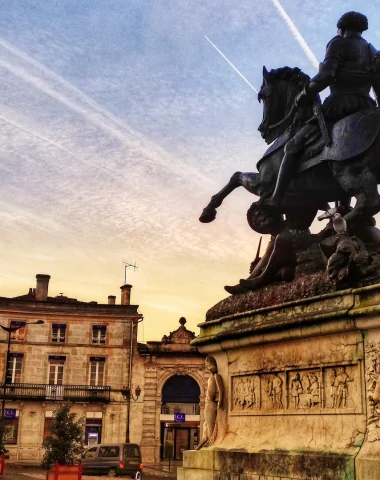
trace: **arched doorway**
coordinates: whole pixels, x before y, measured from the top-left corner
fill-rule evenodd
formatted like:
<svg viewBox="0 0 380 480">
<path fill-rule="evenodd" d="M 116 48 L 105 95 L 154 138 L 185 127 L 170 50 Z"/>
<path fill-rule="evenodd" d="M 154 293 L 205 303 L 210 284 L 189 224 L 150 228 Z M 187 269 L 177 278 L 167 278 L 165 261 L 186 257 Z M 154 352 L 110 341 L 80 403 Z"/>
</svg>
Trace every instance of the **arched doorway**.
<svg viewBox="0 0 380 480">
<path fill-rule="evenodd" d="M 160 420 L 161 426 L 161 458 L 168 458 L 181 459 L 184 450 L 195 449 L 199 442 L 199 433 L 200 413 L 199 409 L 200 393 L 200 387 L 194 378 L 188 375 L 172 375 L 165 383 L 162 389 L 162 404 Z"/>
</svg>

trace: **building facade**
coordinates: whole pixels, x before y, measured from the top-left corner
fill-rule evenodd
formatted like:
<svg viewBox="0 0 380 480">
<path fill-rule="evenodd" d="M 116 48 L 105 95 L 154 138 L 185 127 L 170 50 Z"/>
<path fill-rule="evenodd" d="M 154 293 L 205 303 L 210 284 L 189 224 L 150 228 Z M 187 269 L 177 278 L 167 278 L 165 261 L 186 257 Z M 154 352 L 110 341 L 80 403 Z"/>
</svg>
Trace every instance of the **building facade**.
<svg viewBox="0 0 380 480">
<path fill-rule="evenodd" d="M 149 341 L 145 344 L 138 343 L 137 347 L 138 353 L 134 358 L 132 372 L 132 390 L 138 386 L 143 391 L 137 401 L 131 401 L 131 440 L 140 444 L 144 462 L 151 463 L 169 458 L 180 459 L 184 450 L 196 448 L 200 440 L 203 424 L 203 415 L 207 382 L 209 374 L 204 365 L 205 355 L 201 354 L 196 347 L 190 345 L 191 340 L 195 338 L 195 334 L 185 328 L 186 319 L 182 317 L 179 321 L 180 325 L 178 329 L 163 337 L 161 341 Z"/>
<path fill-rule="evenodd" d="M 21 463 L 39 463 L 43 454 L 43 439 L 52 420 L 54 410 L 61 401 L 73 401 L 72 411 L 85 418 L 85 440 L 88 445 L 103 442 L 123 442 L 126 438 L 128 404 L 122 394 L 124 385 L 131 387 L 132 352 L 136 351 L 138 322 L 142 320 L 142 315 L 138 313 L 138 305 L 130 305 L 131 285 L 121 286 L 121 305 L 116 305 L 115 296 L 108 296 L 108 304 L 88 303 L 62 296 L 52 297 L 48 295 L 49 275 L 37 275 L 36 288 L 31 288 L 27 294 L 13 298 L 0 297 L 0 326 L 14 330 L 10 333 L 0 328 L 0 387 L 5 403 L 6 430 L 5 434 L 6 446 L 9 451 L 10 461 Z M 44 324 L 32 324 L 38 321 Z"/>
</svg>

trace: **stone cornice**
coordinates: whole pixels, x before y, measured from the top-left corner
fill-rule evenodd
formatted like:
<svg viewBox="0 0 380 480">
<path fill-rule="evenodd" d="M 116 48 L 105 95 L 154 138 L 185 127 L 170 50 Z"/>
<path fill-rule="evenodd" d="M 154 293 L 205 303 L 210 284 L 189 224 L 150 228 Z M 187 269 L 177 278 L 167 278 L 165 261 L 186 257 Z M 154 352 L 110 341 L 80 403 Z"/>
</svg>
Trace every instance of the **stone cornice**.
<svg viewBox="0 0 380 480">
<path fill-rule="evenodd" d="M 200 324 L 201 333 L 191 344 L 200 348 L 202 352 L 207 353 L 248 345 L 278 341 L 309 336 L 315 336 L 359 329 L 363 328 L 362 322 L 371 322 L 372 328 L 380 328 L 380 284 L 330 293 L 323 295 L 299 300 L 245 312 L 241 312 L 214 320 L 208 321 Z M 366 319 L 361 320 L 365 315 Z"/>
<path fill-rule="evenodd" d="M 87 315 L 92 316 L 97 315 L 113 317 L 118 317 L 133 316 L 137 318 L 142 318 L 137 312 L 139 305 L 111 305 L 107 304 L 75 303 L 42 302 L 30 301 L 17 301 L 10 299 L 0 299 L 0 315 L 20 314 L 23 315 L 58 315 L 62 314 L 67 315 Z"/>
</svg>

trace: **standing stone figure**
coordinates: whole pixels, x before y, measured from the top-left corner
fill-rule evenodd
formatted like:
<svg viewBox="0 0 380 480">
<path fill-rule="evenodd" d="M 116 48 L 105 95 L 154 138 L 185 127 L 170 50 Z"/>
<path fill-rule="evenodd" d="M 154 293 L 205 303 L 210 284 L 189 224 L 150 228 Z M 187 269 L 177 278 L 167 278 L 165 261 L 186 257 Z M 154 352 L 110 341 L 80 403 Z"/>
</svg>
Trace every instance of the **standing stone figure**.
<svg viewBox="0 0 380 480">
<path fill-rule="evenodd" d="M 198 450 L 205 446 L 210 446 L 215 440 L 217 432 L 217 424 L 216 420 L 217 416 L 217 410 L 221 408 L 224 394 L 224 390 L 222 378 L 217 372 L 217 364 L 215 358 L 209 354 L 205 360 L 205 366 L 212 374 L 208 380 L 204 416 L 205 418 L 203 428 L 203 436 L 201 441 L 196 450 Z"/>
<path fill-rule="evenodd" d="M 295 408 L 299 408 L 300 398 L 300 396 L 303 392 L 303 387 L 299 373 L 297 373 L 295 377 L 293 379 L 291 383 L 291 396 L 293 397 L 294 407 Z"/>
<path fill-rule="evenodd" d="M 278 376 L 278 373 L 275 373 L 272 381 L 273 395 L 273 407 L 276 408 L 281 409 L 283 408 L 282 397 L 282 387 L 283 383 L 282 379 Z"/>
</svg>

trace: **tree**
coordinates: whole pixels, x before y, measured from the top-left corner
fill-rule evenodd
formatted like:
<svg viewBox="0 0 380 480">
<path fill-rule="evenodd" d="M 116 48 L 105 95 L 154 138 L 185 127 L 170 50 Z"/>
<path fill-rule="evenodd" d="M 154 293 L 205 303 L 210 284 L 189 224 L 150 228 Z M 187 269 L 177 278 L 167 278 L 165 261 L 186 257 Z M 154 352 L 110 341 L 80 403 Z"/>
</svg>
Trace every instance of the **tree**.
<svg viewBox="0 0 380 480">
<path fill-rule="evenodd" d="M 70 413 L 71 403 L 64 403 L 55 410 L 53 414 L 53 421 L 49 428 L 49 434 L 45 437 L 44 444 L 45 452 L 41 464 L 42 468 L 49 469 L 51 465 L 57 462 L 61 465 L 72 465 L 76 460 L 82 456 L 85 450 L 84 441 L 84 418 L 76 419 L 76 414 Z"/>
</svg>

